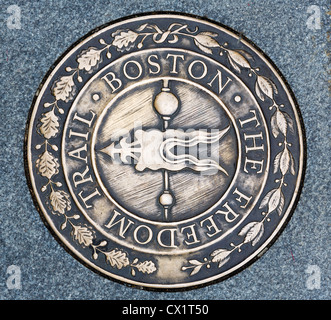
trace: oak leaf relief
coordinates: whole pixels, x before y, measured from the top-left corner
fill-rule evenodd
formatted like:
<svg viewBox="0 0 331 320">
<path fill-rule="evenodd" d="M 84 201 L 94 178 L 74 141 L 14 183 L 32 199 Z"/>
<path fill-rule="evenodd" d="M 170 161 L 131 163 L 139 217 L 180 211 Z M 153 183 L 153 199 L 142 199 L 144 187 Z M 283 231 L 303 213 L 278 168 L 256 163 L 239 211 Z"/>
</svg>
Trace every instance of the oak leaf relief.
<svg viewBox="0 0 331 320">
<path fill-rule="evenodd" d="M 106 262 L 110 264 L 112 267 L 116 267 L 117 269 L 121 269 L 129 265 L 129 260 L 126 253 L 120 250 L 113 250 L 109 252 L 104 252 L 104 254 L 106 257 Z"/>
<path fill-rule="evenodd" d="M 57 158 L 54 157 L 51 153 L 46 150 L 46 151 L 39 155 L 39 156 L 36 162 L 36 167 L 41 175 L 49 179 L 51 179 L 54 174 L 55 176 L 58 172 L 59 164 Z"/>
<path fill-rule="evenodd" d="M 59 79 L 55 81 L 52 87 L 52 93 L 56 99 L 57 100 L 61 100 L 65 102 L 66 102 L 70 101 L 73 97 L 74 96 L 76 87 L 73 79 L 73 75 L 69 75 L 67 76 L 63 76 L 59 78 Z"/>
<path fill-rule="evenodd" d="M 89 47 L 88 49 L 84 50 L 78 55 L 77 59 L 78 65 L 78 69 L 87 71 L 88 72 L 92 71 L 95 67 L 99 67 L 98 66 L 101 61 L 101 51 L 103 50 L 100 50 L 94 47 Z"/>
<path fill-rule="evenodd" d="M 51 111 L 44 113 L 40 119 L 40 124 L 38 128 L 40 133 L 44 136 L 45 139 L 49 139 L 55 137 L 59 130 L 59 118 L 55 115 L 54 108 Z"/>
<path fill-rule="evenodd" d="M 50 195 L 51 207 L 52 205 L 53 210 L 60 213 L 61 214 L 65 214 L 65 212 L 70 210 L 71 208 L 71 203 L 69 197 L 69 195 L 65 192 L 61 190 L 59 191 L 55 191 L 53 190 Z"/>
<path fill-rule="evenodd" d="M 136 40 L 139 35 L 139 34 L 131 30 L 124 31 L 122 30 L 118 30 L 112 34 L 112 37 L 114 37 L 113 43 L 111 44 L 117 48 L 117 51 L 121 51 L 122 52 L 125 50 L 129 50 L 133 47 Z"/>
<path fill-rule="evenodd" d="M 80 245 L 85 246 L 87 247 L 91 245 L 93 240 L 93 234 L 91 230 L 87 227 L 78 225 L 72 225 L 73 230 L 72 230 L 71 234 L 74 240 L 76 240 Z"/>
<path fill-rule="evenodd" d="M 131 266 L 137 268 L 137 270 L 143 273 L 151 274 L 152 273 L 157 270 L 156 269 L 155 265 L 152 261 L 148 260 L 142 262 L 138 262 L 138 261 L 137 257 L 133 262 Z"/>
</svg>

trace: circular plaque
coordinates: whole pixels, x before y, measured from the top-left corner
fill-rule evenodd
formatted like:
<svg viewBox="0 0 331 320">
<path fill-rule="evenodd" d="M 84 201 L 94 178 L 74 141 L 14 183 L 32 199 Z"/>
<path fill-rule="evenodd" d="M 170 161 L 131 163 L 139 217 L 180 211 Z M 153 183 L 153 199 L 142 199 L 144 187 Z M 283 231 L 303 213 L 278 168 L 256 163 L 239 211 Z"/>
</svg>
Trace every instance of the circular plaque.
<svg viewBox="0 0 331 320">
<path fill-rule="evenodd" d="M 43 220 L 61 244 L 85 265 L 106 277 L 140 287 L 165 290 L 191 288 L 221 280 L 241 270 L 262 255 L 270 246 L 289 220 L 302 186 L 305 156 L 304 135 L 299 110 L 292 93 L 282 76 L 270 60 L 248 40 L 226 27 L 211 21 L 187 15 L 160 13 L 130 17 L 96 29 L 76 43 L 61 56 L 45 77 L 35 97 L 27 124 L 25 154 L 27 177 L 32 194 Z"/>
</svg>

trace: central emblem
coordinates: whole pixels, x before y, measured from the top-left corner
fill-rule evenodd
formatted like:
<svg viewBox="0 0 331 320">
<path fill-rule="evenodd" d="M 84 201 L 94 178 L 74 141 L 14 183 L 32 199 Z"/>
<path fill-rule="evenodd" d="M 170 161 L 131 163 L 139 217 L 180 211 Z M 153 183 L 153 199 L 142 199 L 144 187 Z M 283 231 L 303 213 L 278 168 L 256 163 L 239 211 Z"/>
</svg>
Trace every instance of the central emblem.
<svg viewBox="0 0 331 320">
<path fill-rule="evenodd" d="M 170 219 L 169 215 L 171 208 L 175 202 L 175 198 L 171 190 L 169 178 L 169 172 L 176 172 L 188 168 L 197 172 L 211 172 L 216 169 L 228 176 L 227 172 L 219 163 L 218 159 L 213 159 L 207 156 L 206 147 L 215 148 L 221 139 L 229 130 L 229 126 L 222 130 L 213 130 L 209 132 L 205 130 L 200 130 L 190 129 L 187 133 L 182 130 L 171 129 L 171 120 L 178 113 L 180 105 L 180 101 L 171 91 L 169 87 L 169 81 L 165 79 L 160 93 L 155 97 L 153 105 L 156 113 L 160 118 L 162 130 L 157 129 L 143 130 L 136 130 L 133 136 L 135 141 L 128 143 L 129 136 L 123 137 L 116 146 L 115 141 L 100 151 L 110 156 L 112 161 L 116 161 L 118 155 L 122 164 L 133 164 L 137 171 L 141 172 L 147 169 L 154 171 L 161 171 L 163 176 L 163 188 L 158 201 L 163 208 L 164 218 L 166 222 Z M 217 152 L 211 150 L 211 154 L 218 156 Z M 203 153 L 201 146 L 205 148 Z"/>
<path fill-rule="evenodd" d="M 64 55 L 43 83 L 31 109 L 26 138 L 26 159 L 27 175 L 31 190 L 44 220 L 63 244 L 85 263 L 105 276 L 142 287 L 164 289 L 190 288 L 226 278 L 242 269 L 266 251 L 287 222 L 294 208 L 302 183 L 304 163 L 304 142 L 298 107 L 290 90 L 272 63 L 252 44 L 227 28 L 201 19 L 175 14 L 159 14 L 136 17 L 111 24 L 90 34 Z"/>
</svg>

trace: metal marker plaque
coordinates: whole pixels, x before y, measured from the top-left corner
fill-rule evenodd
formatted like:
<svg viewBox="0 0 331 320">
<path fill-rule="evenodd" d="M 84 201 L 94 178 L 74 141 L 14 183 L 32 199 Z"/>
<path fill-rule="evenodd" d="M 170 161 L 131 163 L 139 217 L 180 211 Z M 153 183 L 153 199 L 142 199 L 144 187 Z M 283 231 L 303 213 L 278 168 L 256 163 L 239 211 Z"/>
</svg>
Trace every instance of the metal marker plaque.
<svg viewBox="0 0 331 320">
<path fill-rule="evenodd" d="M 241 270 L 262 255 L 284 228 L 298 199 L 303 177 L 304 161 L 304 137 L 298 108 L 289 88 L 271 61 L 249 41 L 228 28 L 200 18 L 176 14 L 140 15 L 115 22 L 91 32 L 68 50 L 57 62 L 46 76 L 33 102 L 26 132 L 26 159 L 27 175 L 32 194 L 42 217 L 57 239 L 81 262 L 104 276 L 129 284 L 146 288 L 165 289 L 191 288 L 223 279 Z"/>
</svg>

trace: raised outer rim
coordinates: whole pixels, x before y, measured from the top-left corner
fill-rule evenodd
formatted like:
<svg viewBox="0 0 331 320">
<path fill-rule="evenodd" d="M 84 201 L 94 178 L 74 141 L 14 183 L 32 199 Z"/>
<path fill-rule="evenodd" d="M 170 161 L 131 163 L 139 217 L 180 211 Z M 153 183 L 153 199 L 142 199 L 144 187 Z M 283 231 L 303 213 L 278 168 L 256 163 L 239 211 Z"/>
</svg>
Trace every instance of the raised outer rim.
<svg viewBox="0 0 331 320">
<path fill-rule="evenodd" d="M 306 167 L 307 150 L 304 125 L 301 113 L 297 102 L 295 96 L 285 78 L 280 71 L 266 54 L 251 41 L 243 35 L 232 29 L 222 24 L 204 17 L 180 12 L 161 11 L 155 12 L 147 12 L 128 16 L 107 23 L 92 30 L 74 43 L 56 60 L 45 75 L 36 92 L 29 111 L 26 125 L 24 143 L 24 165 L 27 182 L 34 204 L 44 223 L 54 237 L 64 249 L 85 266 L 98 274 L 117 282 L 142 289 L 157 291 L 182 291 L 194 289 L 222 281 L 240 272 L 249 266 L 264 254 L 278 238 L 291 218 L 298 203 L 303 186 Z M 104 274 L 88 263 L 84 257 L 78 252 L 66 246 L 60 235 L 51 226 L 44 215 L 34 194 L 33 185 L 30 175 L 29 164 L 29 151 L 27 147 L 29 137 L 30 123 L 32 116 L 34 107 L 39 95 L 40 91 L 53 71 L 70 51 L 79 44 L 98 31 L 114 24 L 140 17 L 153 16 L 157 15 L 178 16 L 187 17 L 205 22 L 227 30 L 240 38 L 240 40 L 245 42 L 260 55 L 279 78 L 280 82 L 282 82 L 285 90 L 292 105 L 298 125 L 298 129 L 300 140 L 300 145 L 302 153 L 300 155 L 300 165 L 298 177 L 298 183 L 289 206 L 289 209 L 284 213 L 284 217 L 280 228 L 276 228 L 271 235 L 258 250 L 254 252 L 254 255 L 249 257 L 238 265 L 235 270 L 229 271 L 222 276 L 216 276 L 203 280 L 205 281 L 191 282 L 189 286 L 179 285 L 163 285 L 156 287 L 136 282 L 129 282 L 121 277 L 116 278 L 113 276 Z"/>
</svg>

